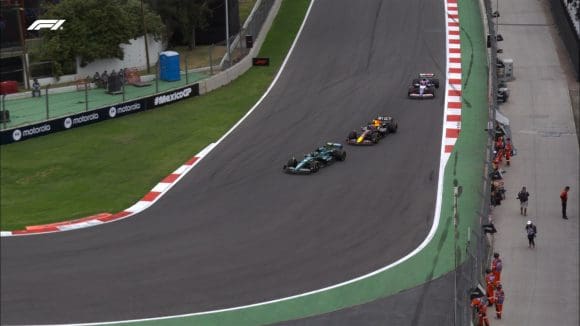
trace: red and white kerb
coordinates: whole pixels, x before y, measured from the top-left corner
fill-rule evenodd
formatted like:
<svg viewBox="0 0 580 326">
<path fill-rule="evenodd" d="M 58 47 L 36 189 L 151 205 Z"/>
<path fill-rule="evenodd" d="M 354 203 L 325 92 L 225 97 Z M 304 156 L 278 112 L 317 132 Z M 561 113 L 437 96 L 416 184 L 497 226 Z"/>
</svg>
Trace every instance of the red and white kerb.
<svg viewBox="0 0 580 326">
<path fill-rule="evenodd" d="M 447 27 L 447 78 L 445 104 L 445 113 L 444 134 L 442 160 L 442 164 L 445 165 L 449 158 L 460 133 L 461 127 L 462 91 L 461 89 L 462 81 L 460 34 L 459 13 L 458 11 L 457 0 L 446 0 L 446 9 L 447 15 L 446 19 Z"/>
</svg>

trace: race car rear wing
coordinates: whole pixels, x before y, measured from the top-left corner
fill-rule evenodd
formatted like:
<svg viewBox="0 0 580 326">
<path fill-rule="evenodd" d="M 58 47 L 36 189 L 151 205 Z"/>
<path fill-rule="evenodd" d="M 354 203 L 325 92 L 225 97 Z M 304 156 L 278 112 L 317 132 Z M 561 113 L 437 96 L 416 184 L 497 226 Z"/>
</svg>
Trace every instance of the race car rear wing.
<svg viewBox="0 0 580 326">
<path fill-rule="evenodd" d="M 433 73 L 419 73 L 419 78 L 434 78 L 435 76 L 435 74 Z"/>
</svg>

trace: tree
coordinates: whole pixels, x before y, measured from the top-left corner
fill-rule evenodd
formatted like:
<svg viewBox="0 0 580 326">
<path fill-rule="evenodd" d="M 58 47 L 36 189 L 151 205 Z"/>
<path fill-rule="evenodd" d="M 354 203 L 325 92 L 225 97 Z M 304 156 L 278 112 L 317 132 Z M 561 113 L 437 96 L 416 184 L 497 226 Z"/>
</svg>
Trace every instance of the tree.
<svg viewBox="0 0 580 326">
<path fill-rule="evenodd" d="M 212 14 L 212 8 L 214 4 L 222 0 L 147 0 L 151 5 L 160 15 L 167 29 L 168 39 L 172 45 L 180 44 L 181 45 L 188 44 L 191 48 L 195 47 L 195 29 L 206 29 Z"/>
<path fill-rule="evenodd" d="M 54 73 L 58 78 L 62 73 L 63 62 L 72 61 L 79 57 L 83 66 L 95 60 L 105 58 L 118 58 L 123 60 L 124 54 L 120 44 L 129 44 L 129 40 L 143 35 L 143 29 L 141 17 L 139 0 L 63 0 L 56 4 L 48 4 L 45 8 L 46 12 L 42 15 L 43 19 L 63 19 L 67 20 L 60 31 L 43 30 L 42 34 L 43 42 L 43 55 L 53 60 L 54 66 Z M 162 36 L 164 27 L 159 16 L 153 13 L 147 8 L 145 15 L 145 21 L 148 33 L 158 38 Z"/>
<path fill-rule="evenodd" d="M 144 34 L 143 25 L 143 19 L 144 19 L 146 26 L 148 34 L 154 36 L 155 40 L 159 40 L 162 36 L 165 37 L 166 31 L 165 25 L 163 23 L 159 14 L 152 10 L 148 4 L 144 3 L 144 17 L 141 17 L 141 0 L 129 0 L 124 10 L 132 21 L 132 25 L 137 26 L 137 32 L 136 36 L 140 36 Z"/>
</svg>

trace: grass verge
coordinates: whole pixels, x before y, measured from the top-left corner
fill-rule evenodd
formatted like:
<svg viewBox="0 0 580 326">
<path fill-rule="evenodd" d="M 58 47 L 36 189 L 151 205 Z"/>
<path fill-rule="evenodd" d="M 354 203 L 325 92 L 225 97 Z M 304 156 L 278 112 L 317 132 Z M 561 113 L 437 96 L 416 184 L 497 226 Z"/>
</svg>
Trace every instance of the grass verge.
<svg viewBox="0 0 580 326">
<path fill-rule="evenodd" d="M 163 108 L 68 131 L 0 147 L 0 229 L 5 230 L 21 229 L 28 225 L 49 223 L 82 217 L 102 212 L 118 212 L 132 205 L 162 179 L 208 144 L 215 141 L 246 113 L 265 91 L 279 68 L 298 30 L 308 4 L 308 0 L 284 1 L 259 55 L 271 58 L 271 66 L 253 68 L 231 84 L 206 95 L 177 103 Z"/>
</svg>

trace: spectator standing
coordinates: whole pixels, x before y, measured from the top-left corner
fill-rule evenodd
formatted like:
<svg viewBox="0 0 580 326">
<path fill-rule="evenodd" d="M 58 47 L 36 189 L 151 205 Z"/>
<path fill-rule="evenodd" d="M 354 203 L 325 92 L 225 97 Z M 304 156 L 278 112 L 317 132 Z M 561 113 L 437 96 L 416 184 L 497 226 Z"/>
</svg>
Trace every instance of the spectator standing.
<svg viewBox="0 0 580 326">
<path fill-rule="evenodd" d="M 32 97 L 40 97 L 41 95 L 41 87 L 39 83 L 37 78 L 36 77 L 33 81 L 32 88 Z"/>
<path fill-rule="evenodd" d="M 525 231 L 526 231 L 529 243 L 529 248 L 535 248 L 535 238 L 537 234 L 537 227 L 531 221 L 527 221 L 527 226 L 526 224 Z"/>
<path fill-rule="evenodd" d="M 478 319 L 478 326 L 490 326 L 489 321 L 487 315 L 487 299 L 486 301 L 484 296 L 483 298 L 474 298 L 471 303 L 471 307 L 474 309 L 474 313 L 477 315 Z"/>
<path fill-rule="evenodd" d="M 492 303 L 493 305 L 494 295 L 494 291 L 496 284 L 495 276 L 492 272 L 492 270 L 488 268 L 486 271 L 485 279 L 486 283 L 486 290 L 487 298 L 491 306 Z"/>
<path fill-rule="evenodd" d="M 499 319 L 503 318 L 502 317 L 503 305 L 505 299 L 505 295 L 502 284 L 498 282 L 497 287 L 495 293 L 495 298 L 494 302 L 495 302 L 496 317 Z"/>
<path fill-rule="evenodd" d="M 506 139 L 505 148 L 505 157 L 507 166 L 510 166 L 510 160 L 512 155 L 513 147 L 512 149 L 511 139 L 509 138 Z"/>
<path fill-rule="evenodd" d="M 529 192 L 527 192 L 527 190 L 525 186 L 524 185 L 519 193 L 518 192 L 517 199 L 521 200 L 520 201 L 520 214 L 526 216 L 527 216 L 527 209 L 529 196 Z"/>
<path fill-rule="evenodd" d="M 478 312 L 479 326 L 490 326 L 489 320 L 487 314 L 487 305 L 486 303 L 482 301 L 479 306 Z"/>
<path fill-rule="evenodd" d="M 497 253 L 494 253 L 491 268 L 495 278 L 495 282 L 499 283 L 501 278 L 501 274 L 503 267 L 503 263 L 500 257 L 499 253 L 495 252 Z"/>
<path fill-rule="evenodd" d="M 493 172 L 490 173 L 490 175 L 491 179 L 495 181 L 496 180 L 501 180 L 503 179 L 503 175 L 501 170 L 496 166 L 494 166 Z"/>
<path fill-rule="evenodd" d="M 491 200 L 491 205 L 495 207 L 501 205 L 501 195 L 500 191 L 497 186 L 492 185 L 490 200 Z"/>
<path fill-rule="evenodd" d="M 109 75 L 106 69 L 101 75 L 102 84 L 106 91 L 108 88 L 108 83 Z"/>
<path fill-rule="evenodd" d="M 498 153 L 499 151 L 504 149 L 504 143 L 503 138 L 504 137 L 500 136 L 496 138 L 495 148 Z"/>
<path fill-rule="evenodd" d="M 123 68 L 122 67 L 119 71 L 119 76 L 121 83 L 121 85 L 124 85 L 125 83 L 125 69 Z"/>
<path fill-rule="evenodd" d="M 570 187 L 568 186 L 566 186 L 561 193 L 560 196 L 562 208 L 562 218 L 564 219 L 568 219 L 566 212 L 567 207 L 568 193 L 570 189 Z"/>
<path fill-rule="evenodd" d="M 93 82 L 97 88 L 99 88 L 103 86 L 102 80 L 100 75 L 99 72 L 95 72 L 94 76 L 93 77 Z"/>
<path fill-rule="evenodd" d="M 470 304 L 470 305 L 472 308 L 475 315 L 478 315 L 479 313 L 479 308 L 482 303 L 482 301 L 480 297 L 477 297 L 473 298 Z"/>
</svg>

